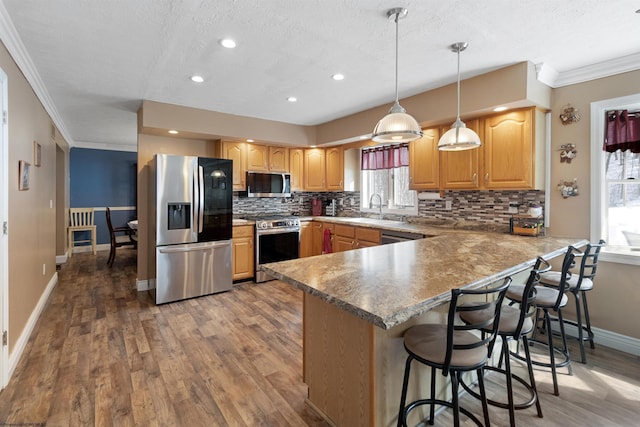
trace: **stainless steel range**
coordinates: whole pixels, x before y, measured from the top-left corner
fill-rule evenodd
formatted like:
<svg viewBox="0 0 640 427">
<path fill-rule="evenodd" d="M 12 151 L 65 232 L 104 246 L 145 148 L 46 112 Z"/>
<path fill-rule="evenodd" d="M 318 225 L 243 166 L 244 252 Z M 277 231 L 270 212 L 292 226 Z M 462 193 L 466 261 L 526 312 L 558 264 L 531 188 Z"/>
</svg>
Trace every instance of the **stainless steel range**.
<svg viewBox="0 0 640 427">
<path fill-rule="evenodd" d="M 290 216 L 270 216 L 268 217 L 261 217 L 249 218 L 256 221 L 256 270 L 255 279 L 256 283 L 272 280 L 274 278 L 259 269 L 262 264 L 299 258 L 300 222 L 298 218 Z"/>
</svg>

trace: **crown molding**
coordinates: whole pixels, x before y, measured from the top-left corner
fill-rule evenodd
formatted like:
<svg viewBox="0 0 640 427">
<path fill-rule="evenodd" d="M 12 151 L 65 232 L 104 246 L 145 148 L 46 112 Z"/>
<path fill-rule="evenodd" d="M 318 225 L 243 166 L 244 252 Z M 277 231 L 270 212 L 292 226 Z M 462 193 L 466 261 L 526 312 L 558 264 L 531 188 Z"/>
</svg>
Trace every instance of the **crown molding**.
<svg viewBox="0 0 640 427">
<path fill-rule="evenodd" d="M 640 53 L 634 54 L 587 66 L 559 73 L 554 82 L 549 86 L 556 88 L 580 83 L 640 69 Z"/>
<path fill-rule="evenodd" d="M 120 151 L 137 152 L 137 145 L 126 144 L 122 143 L 102 143 L 82 141 L 76 141 L 73 148 L 81 148 L 102 150 L 115 151 Z"/>
<path fill-rule="evenodd" d="M 7 11 L 3 2 L 0 1 L 0 39 L 25 77 L 60 133 L 70 146 L 74 146 L 74 142 L 56 108 L 36 68 L 19 36 Z"/>
</svg>

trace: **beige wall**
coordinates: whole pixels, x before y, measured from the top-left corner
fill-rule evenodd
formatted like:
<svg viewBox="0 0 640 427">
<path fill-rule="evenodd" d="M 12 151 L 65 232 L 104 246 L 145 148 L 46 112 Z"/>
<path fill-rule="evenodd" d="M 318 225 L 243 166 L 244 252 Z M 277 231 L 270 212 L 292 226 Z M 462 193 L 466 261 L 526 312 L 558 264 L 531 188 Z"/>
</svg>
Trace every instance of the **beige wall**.
<svg viewBox="0 0 640 427">
<path fill-rule="evenodd" d="M 56 185 L 56 143 L 52 135 L 51 120 L 28 83 L 3 45 L 0 45 L 0 66 L 8 77 L 8 97 L 9 173 L 8 191 L 9 207 L 9 329 L 9 354 L 13 351 L 17 342 L 46 287 L 56 275 L 56 204 L 58 199 Z M 30 188 L 28 191 L 18 191 L 18 160 L 24 160 L 32 164 Z M 41 167 L 33 166 L 34 155 L 33 140 L 41 144 L 42 148 Z M 63 146 L 67 146 L 66 142 L 62 141 Z"/>
<path fill-rule="evenodd" d="M 185 137 L 198 139 L 222 139 L 226 138 L 253 139 L 259 142 L 301 146 L 316 144 L 315 127 L 309 126 L 302 126 L 248 117 L 240 116 L 144 100 L 138 118 L 139 132 L 149 135 L 163 136 L 167 135 L 167 130 L 172 129 L 177 130 Z"/>
<path fill-rule="evenodd" d="M 137 208 L 139 223 L 138 234 L 139 238 L 138 249 L 137 279 L 141 281 L 155 278 L 155 238 L 154 231 L 148 226 L 155 223 L 153 201 L 149 191 L 150 185 L 150 165 L 155 154 L 194 155 L 192 156 L 212 157 L 216 156 L 216 141 L 162 137 L 146 135 L 138 135 L 138 181 Z"/>
<path fill-rule="evenodd" d="M 640 71 L 636 71 L 555 89 L 552 94 L 551 133 L 551 158 L 550 225 L 548 233 L 554 236 L 590 238 L 590 169 L 591 165 L 590 150 L 590 103 L 640 93 Z M 640 275 L 640 266 L 601 262 L 595 282 L 595 289 L 588 296 L 592 324 L 596 327 L 640 339 L 640 311 L 636 309 L 640 303 L 640 289 L 637 282 Z M 555 186 L 562 180 L 571 180 L 577 178 L 580 192 L 579 196 L 563 199 Z M 564 106 L 569 103 L 579 110 L 582 117 L 579 122 L 569 125 L 562 125 L 559 118 Z M 574 143 L 577 147 L 578 154 L 571 164 L 561 163 L 558 150 L 559 146 L 567 143 Z"/>
</svg>

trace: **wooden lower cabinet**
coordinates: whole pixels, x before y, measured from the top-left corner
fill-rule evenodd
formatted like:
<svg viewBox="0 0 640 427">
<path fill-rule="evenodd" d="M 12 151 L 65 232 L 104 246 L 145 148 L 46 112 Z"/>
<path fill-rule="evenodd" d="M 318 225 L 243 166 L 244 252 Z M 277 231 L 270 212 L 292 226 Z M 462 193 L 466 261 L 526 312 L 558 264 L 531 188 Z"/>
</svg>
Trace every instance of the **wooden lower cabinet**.
<svg viewBox="0 0 640 427">
<path fill-rule="evenodd" d="M 300 259 L 301 258 L 312 256 L 314 255 L 313 236 L 313 222 L 309 221 L 301 221 L 300 232 L 299 255 Z"/>
<path fill-rule="evenodd" d="M 249 226 L 234 226 L 232 233 L 232 261 L 233 269 L 232 280 L 246 279 L 254 277 L 255 272 L 254 229 L 254 225 Z"/>
<path fill-rule="evenodd" d="M 379 245 L 381 241 L 381 234 L 380 230 L 370 228 L 352 226 L 340 224 L 336 224 L 335 227 L 334 252 L 338 252 Z"/>
</svg>

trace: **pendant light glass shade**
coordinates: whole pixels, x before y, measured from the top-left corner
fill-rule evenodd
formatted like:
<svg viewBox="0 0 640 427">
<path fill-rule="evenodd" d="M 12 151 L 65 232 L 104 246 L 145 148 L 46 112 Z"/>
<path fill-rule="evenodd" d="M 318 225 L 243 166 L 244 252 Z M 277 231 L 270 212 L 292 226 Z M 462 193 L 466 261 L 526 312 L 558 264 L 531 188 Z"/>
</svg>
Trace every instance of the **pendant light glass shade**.
<svg viewBox="0 0 640 427">
<path fill-rule="evenodd" d="M 405 17 L 408 12 L 406 8 L 395 8 L 387 11 L 387 17 L 394 20 L 396 25 L 396 54 L 395 101 L 388 114 L 381 119 L 376 125 L 372 134 L 372 141 L 382 143 L 393 143 L 408 142 L 422 137 L 422 130 L 417 122 L 411 115 L 407 114 L 405 109 L 399 104 L 398 97 L 398 20 Z"/>
<path fill-rule="evenodd" d="M 480 147 L 481 143 L 480 138 L 473 130 L 467 128 L 465 124 L 460 118 L 460 52 L 466 49 L 469 45 L 465 42 L 460 42 L 450 46 L 451 50 L 457 53 L 458 57 L 457 92 L 457 116 L 456 121 L 452 124 L 451 129 L 443 134 L 438 143 L 438 150 L 443 151 L 453 151 L 466 150 Z"/>
<path fill-rule="evenodd" d="M 406 142 L 414 140 L 422 136 L 422 131 L 418 123 L 411 115 L 407 114 L 405 109 L 396 101 L 388 114 L 381 119 L 376 125 L 373 132 L 373 141 L 385 143 Z"/>
</svg>

